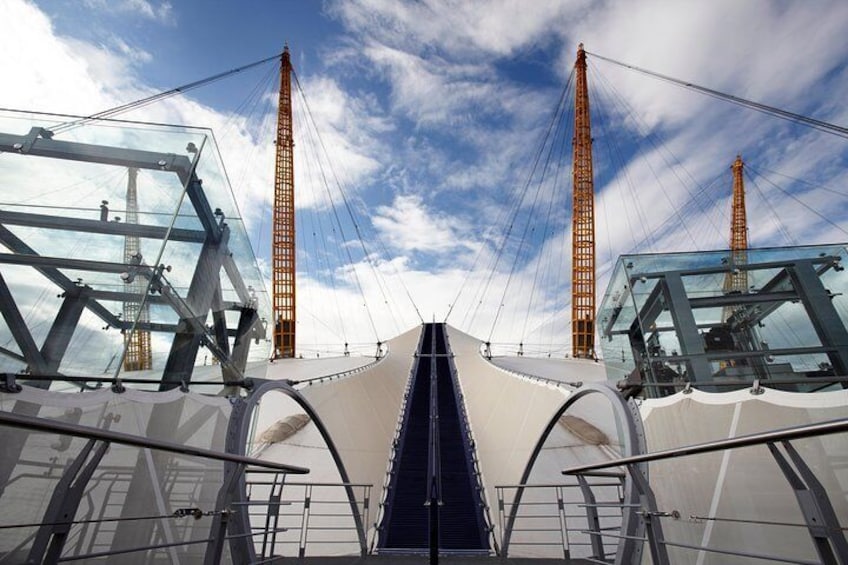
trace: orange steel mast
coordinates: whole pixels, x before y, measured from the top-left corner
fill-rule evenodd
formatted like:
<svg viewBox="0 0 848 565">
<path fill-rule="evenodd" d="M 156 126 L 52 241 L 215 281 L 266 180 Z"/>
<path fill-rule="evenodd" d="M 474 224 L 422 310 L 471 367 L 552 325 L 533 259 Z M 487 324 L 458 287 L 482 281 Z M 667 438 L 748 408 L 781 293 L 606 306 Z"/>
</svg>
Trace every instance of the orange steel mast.
<svg viewBox="0 0 848 565">
<path fill-rule="evenodd" d="M 124 360 L 124 371 L 148 370 L 152 368 L 151 336 L 149 331 L 136 328 L 133 332 L 128 331 L 123 335 L 126 349 Z M 139 278 L 133 278 L 128 284 L 130 292 L 138 296 L 137 301 L 125 301 L 123 305 L 123 319 L 128 322 L 133 323 L 137 320 L 142 324 L 150 322 L 150 313 L 148 303 L 141 304 L 142 297 L 147 290 L 147 284 Z M 126 214 L 125 221 L 129 224 L 138 224 L 138 191 L 137 186 L 138 168 L 129 168 L 126 198 Z M 126 235 L 124 243 L 124 261 L 128 264 L 141 261 L 140 242 L 140 237 L 133 235 Z"/>
<path fill-rule="evenodd" d="M 737 156 L 731 167 L 733 178 L 732 221 L 731 226 L 730 249 L 731 253 L 730 264 L 730 270 L 726 276 L 723 289 L 726 293 L 733 292 L 746 292 L 748 287 L 747 271 L 738 267 L 747 263 L 747 250 L 748 246 L 744 180 L 743 176 L 744 166 L 741 156 Z M 723 312 L 723 321 L 727 321 L 736 308 L 726 307 Z"/>
<path fill-rule="evenodd" d="M 572 328 L 573 357 L 594 357 L 595 313 L 595 256 L 593 172 L 589 101 L 588 96 L 586 54 L 581 43 L 578 47 L 575 69 L 576 76 L 575 97 L 575 113 L 573 147 L 573 169 L 572 173 L 573 189 L 572 246 Z"/>
<path fill-rule="evenodd" d="M 292 68 L 287 44 L 281 56 L 281 68 L 276 145 L 275 188 L 273 218 L 273 238 L 272 247 L 273 277 L 274 359 L 295 357 L 295 330 L 296 322 L 295 299 L 295 219 L 294 198 L 293 139 L 291 91 L 291 76 Z"/>
</svg>

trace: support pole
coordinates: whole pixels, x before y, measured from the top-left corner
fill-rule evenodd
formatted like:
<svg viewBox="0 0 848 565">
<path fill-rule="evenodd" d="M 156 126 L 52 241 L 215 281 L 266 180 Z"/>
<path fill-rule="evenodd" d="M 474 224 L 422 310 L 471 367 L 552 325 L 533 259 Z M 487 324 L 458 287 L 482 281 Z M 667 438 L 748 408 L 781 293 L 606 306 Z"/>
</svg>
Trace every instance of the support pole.
<svg viewBox="0 0 848 565">
<path fill-rule="evenodd" d="M 571 300 L 572 348 L 574 357 L 587 358 L 594 357 L 595 313 L 595 247 L 594 224 L 594 199 L 592 145 L 587 77 L 586 55 L 582 43 L 578 46 L 577 59 L 575 65 L 575 120 L 574 124 L 572 181 L 573 186 L 572 235 L 572 295 Z"/>
<path fill-rule="evenodd" d="M 293 154 L 293 128 L 291 92 L 291 78 L 292 68 L 288 46 L 286 46 L 281 58 L 281 67 L 276 149 L 275 184 L 273 219 L 272 265 L 273 279 L 274 359 L 295 357 L 295 331 L 296 325 L 295 292 L 296 262 Z"/>
</svg>

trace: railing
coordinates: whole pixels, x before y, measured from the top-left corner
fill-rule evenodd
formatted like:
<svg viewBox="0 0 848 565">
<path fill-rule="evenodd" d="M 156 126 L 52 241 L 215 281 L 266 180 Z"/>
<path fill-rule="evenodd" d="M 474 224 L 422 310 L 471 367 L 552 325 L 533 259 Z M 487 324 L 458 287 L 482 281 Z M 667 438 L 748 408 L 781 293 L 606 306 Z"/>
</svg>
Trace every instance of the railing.
<svg viewBox="0 0 848 565">
<path fill-rule="evenodd" d="M 21 528 L 35 529 L 16 547 L 0 556 L 0 562 L 18 562 L 25 552 L 26 562 L 53 563 L 91 560 L 110 556 L 205 544 L 203 563 L 211 565 L 220 562 L 225 541 L 257 535 L 253 532 L 235 532 L 227 535 L 232 502 L 235 498 L 239 480 L 246 464 L 272 470 L 279 474 L 307 474 L 308 469 L 145 437 L 33 416 L 0 411 L 0 425 L 54 434 L 68 435 L 89 440 L 74 459 L 62 468 L 62 476 L 52 476 L 57 482 L 41 522 L 26 524 L 3 524 L 0 531 Z M 90 491 L 90 483 L 104 456 L 112 444 L 124 445 L 224 462 L 223 475 L 214 507 L 206 510 L 194 507 L 178 508 L 172 512 L 158 515 L 105 517 L 76 519 L 81 503 Z M 199 539 L 179 540 L 172 535 L 162 543 L 156 543 L 126 548 L 112 548 L 80 553 L 79 548 L 70 555 L 62 555 L 69 540 L 80 539 L 83 534 L 77 526 L 88 527 L 111 523 L 142 521 L 180 519 L 188 517 L 198 520 L 209 517 L 211 522 L 207 528 L 208 534 Z M 114 476 L 114 471 L 105 470 L 114 477 L 107 490 L 111 492 L 116 483 L 130 481 L 126 478 Z M 102 481 L 106 478 L 101 474 L 95 481 Z M 13 482 L 9 483 L 0 486 L 6 488 Z M 169 489 L 176 484 L 171 481 Z M 182 476 L 180 469 L 176 473 Z"/>
<path fill-rule="evenodd" d="M 372 484 L 287 482 L 285 475 L 271 471 L 247 469 L 248 476 L 261 474 L 262 478 L 247 480 L 247 501 L 237 502 L 232 506 L 247 506 L 252 529 L 260 537 L 254 538 L 258 563 L 284 556 L 306 557 L 311 543 L 322 554 L 327 554 L 330 546 L 348 546 L 357 550 L 345 552 L 350 554 L 367 552 L 357 530 L 356 521 L 351 514 L 351 504 L 347 494 L 351 488 L 354 493 L 361 524 L 368 524 Z"/>
<path fill-rule="evenodd" d="M 458 412 L 461 423 L 461 427 L 465 432 L 466 453 L 470 453 L 470 469 L 479 497 L 483 509 L 484 517 L 488 530 L 492 548 L 496 554 L 500 553 L 500 543 L 495 534 L 494 521 L 492 516 L 491 507 L 486 495 L 480 463 L 477 452 L 476 442 L 466 408 L 464 393 L 455 363 L 451 360 L 450 364 L 451 376 L 457 403 Z M 446 351 L 450 358 L 454 357 L 447 331 L 444 335 Z"/>
<path fill-rule="evenodd" d="M 505 557 L 518 551 L 535 556 L 571 558 L 587 558 L 596 553 L 601 539 L 592 537 L 592 531 L 620 531 L 624 506 L 623 473 L 595 473 L 600 479 L 590 484 L 582 476 L 575 484 L 537 484 L 496 486 L 501 537 L 501 555 Z M 508 521 L 514 510 L 515 492 L 523 491 L 510 534 L 506 535 Z M 601 549 L 600 554 L 604 556 L 605 550 Z"/>
<path fill-rule="evenodd" d="M 381 355 L 372 361 L 359 367 L 316 377 L 289 381 L 292 387 L 301 385 L 310 386 L 341 379 L 367 370 L 372 368 L 386 357 L 386 355 Z"/>
<path fill-rule="evenodd" d="M 668 547 L 719 555 L 786 563 L 803 563 L 848 564 L 848 545 L 844 533 L 848 528 L 842 526 L 822 484 L 792 444 L 792 440 L 846 432 L 848 428 L 848 419 L 833 421 L 772 431 L 617 459 L 599 463 L 568 468 L 562 473 L 580 478 L 601 470 L 619 467 L 625 467 L 630 479 L 638 490 L 641 504 L 628 510 L 643 521 L 645 535 L 638 540 L 647 543 L 651 553 L 652 562 L 656 565 L 666 565 L 670 563 Z M 663 520 L 681 520 L 681 514 L 677 510 L 659 511 L 651 486 L 637 466 L 643 463 L 760 445 L 766 445 L 794 494 L 804 520 L 803 524 L 782 521 L 691 515 L 689 521 L 720 521 L 763 526 L 805 528 L 821 561 L 810 561 L 782 555 L 686 543 L 669 539 L 663 533 Z M 585 532 L 596 539 L 610 538 L 616 540 L 622 537 L 617 532 L 598 527 L 589 529 Z M 601 563 L 611 563 L 605 553 L 596 548 L 590 561 Z"/>
</svg>

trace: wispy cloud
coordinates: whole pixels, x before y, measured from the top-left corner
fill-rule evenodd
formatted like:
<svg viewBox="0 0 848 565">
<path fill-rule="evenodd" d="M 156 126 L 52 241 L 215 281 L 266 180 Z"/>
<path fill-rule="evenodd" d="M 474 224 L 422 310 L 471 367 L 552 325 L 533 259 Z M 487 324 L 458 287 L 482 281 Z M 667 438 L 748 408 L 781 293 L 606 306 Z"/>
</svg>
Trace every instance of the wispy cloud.
<svg viewBox="0 0 848 565">
<path fill-rule="evenodd" d="M 388 282 L 399 273 L 426 318 L 444 315 L 460 287 L 464 289 L 451 320 L 477 335 L 488 336 L 496 312 L 502 324 L 493 336 L 518 342 L 523 332 L 567 313 L 570 175 L 562 172 L 559 198 L 549 200 L 556 222 L 543 231 L 541 215 L 535 215 L 535 248 L 521 247 L 517 239 L 526 216 L 519 216 L 502 258 L 493 268 L 510 205 L 526 182 L 550 116 L 573 65 L 576 43 L 583 41 L 588 51 L 841 124 L 848 120 L 841 93 L 848 92 L 848 52 L 842 34 L 848 26 L 848 3 L 835 1 L 818 4 L 719 0 L 712 2 L 574 2 L 350 0 L 327 3 L 326 12 L 345 28 L 342 36 L 325 39 L 301 79 L 312 113 L 295 110 L 297 203 L 305 215 L 328 222 L 333 198 L 343 215 L 337 183 L 343 186 L 371 254 L 365 259 L 350 225 L 341 233 L 325 232 L 327 249 L 307 249 L 314 271 L 301 272 L 303 288 L 314 294 L 309 307 L 318 318 L 340 297 L 357 308 L 342 317 L 363 321 L 355 274 L 371 304 L 397 303 L 374 314 L 381 338 L 416 319 L 404 302 L 406 291 Z M 841 239 L 848 214 L 844 198 L 833 192 L 845 185 L 846 143 L 659 82 L 590 57 L 591 109 L 605 120 L 594 122 L 596 169 L 598 251 L 604 263 L 631 249 L 676 250 L 723 246 L 728 235 L 729 164 L 738 152 L 759 172 L 777 171 L 789 177 L 770 176 L 786 193 L 759 178 L 749 188 L 751 240 L 754 245 L 786 244 L 786 228 L 803 243 Z M 53 31 L 50 19 L 29 2 L 0 2 L 0 50 L 21 55 L 2 61 L 2 72 L 15 80 L 0 96 L 1 105 L 90 114 L 155 92 L 141 74 L 156 49 L 140 40 L 117 35 L 97 40 L 61 37 Z M 258 127 L 273 125 L 274 100 L 269 100 L 260 125 L 182 96 L 127 117 L 205 125 L 216 130 L 226 164 L 252 235 L 268 231 L 273 170 L 273 146 Z M 177 20 L 179 5 L 149 0 L 85 0 L 89 9 L 142 20 L 159 29 Z M 343 256 L 350 249 L 354 266 L 342 267 L 323 256 Z M 482 254 L 472 274 L 463 273 L 477 249 Z M 336 295 L 324 272 L 338 275 Z M 311 119 L 317 126 L 321 139 L 305 126 Z M 267 257 L 267 233 L 257 253 Z M 568 166 L 568 147 L 558 157 Z M 523 249 L 518 261 L 507 255 Z M 372 332 L 367 322 L 356 331 Z M 815 214 L 827 214 L 834 226 Z"/>
<path fill-rule="evenodd" d="M 83 3 L 87 8 L 103 12 L 142 17 L 146 19 L 169 25 L 175 25 L 173 5 L 169 1 L 152 2 L 148 0 L 83 0 Z"/>
</svg>

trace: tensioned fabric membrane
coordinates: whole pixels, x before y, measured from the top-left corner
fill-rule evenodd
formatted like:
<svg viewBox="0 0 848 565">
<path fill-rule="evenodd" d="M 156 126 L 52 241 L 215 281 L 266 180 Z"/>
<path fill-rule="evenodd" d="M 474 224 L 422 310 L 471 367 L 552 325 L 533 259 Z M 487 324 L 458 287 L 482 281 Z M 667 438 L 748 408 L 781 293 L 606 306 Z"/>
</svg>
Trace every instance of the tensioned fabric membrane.
<svg viewBox="0 0 848 565">
<path fill-rule="evenodd" d="M 758 524 L 735 521 L 690 519 L 691 516 L 749 521 L 772 521 L 803 525 L 804 519 L 792 489 L 766 446 L 753 446 L 734 450 L 657 461 L 650 464 L 650 480 L 661 511 L 679 511 L 680 519 L 663 520 L 665 539 L 670 542 L 771 555 L 790 560 L 817 561 L 818 557 L 806 527 Z M 644 401 L 641 408 L 650 452 L 750 434 L 848 417 L 848 390 L 812 393 L 798 393 L 767 389 L 756 395 L 745 389 L 731 392 L 711 393 L 697 390 Z M 848 524 L 848 438 L 844 433 L 792 441 L 794 447 L 822 484 L 833 506 L 840 524 Z M 729 556 L 669 547 L 671 562 L 716 563 L 746 563 L 755 561 Z"/>
<path fill-rule="evenodd" d="M 95 520 L 99 523 L 73 525 L 62 556 L 84 555 L 109 550 L 116 551 L 149 545 L 207 540 L 212 520 L 187 518 L 175 520 L 170 515 L 178 508 L 214 509 L 223 476 L 222 462 L 111 444 L 87 484 L 75 521 Z M 185 393 L 177 389 L 166 392 L 150 392 L 131 390 L 118 394 L 109 389 L 73 394 L 24 387 L 16 394 L 0 393 L 0 410 L 99 428 L 223 452 L 232 406 L 227 398 Z M 42 523 L 51 499 L 68 464 L 80 455 L 88 440 L 61 435 L 0 426 L 0 484 L 4 484 L 0 500 L 3 513 L 2 525 Z M 21 563 L 27 558 L 37 527 L 0 529 L 0 554 L 4 563 Z M 160 550 L 174 561 L 200 562 L 207 544 L 198 542 Z M 121 561 L 126 564 L 147 562 L 146 552 L 122 554 Z M 142 520 L 126 519 L 148 517 Z"/>
</svg>

